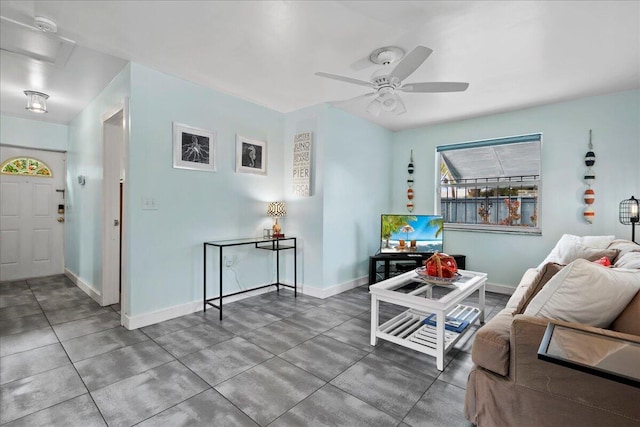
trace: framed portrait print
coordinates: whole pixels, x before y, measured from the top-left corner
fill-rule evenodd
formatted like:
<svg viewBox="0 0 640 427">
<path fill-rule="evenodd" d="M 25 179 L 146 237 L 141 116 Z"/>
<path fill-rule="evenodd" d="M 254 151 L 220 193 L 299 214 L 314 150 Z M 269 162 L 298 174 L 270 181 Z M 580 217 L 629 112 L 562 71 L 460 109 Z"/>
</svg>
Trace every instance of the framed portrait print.
<svg viewBox="0 0 640 427">
<path fill-rule="evenodd" d="M 216 141 L 214 132 L 189 126 L 181 123 L 173 122 L 173 167 L 187 169 L 207 171 L 216 171 Z"/>
<path fill-rule="evenodd" d="M 237 135 L 236 140 L 236 172 L 251 173 L 265 175 L 267 174 L 267 142 L 265 141 L 254 140 Z"/>
</svg>

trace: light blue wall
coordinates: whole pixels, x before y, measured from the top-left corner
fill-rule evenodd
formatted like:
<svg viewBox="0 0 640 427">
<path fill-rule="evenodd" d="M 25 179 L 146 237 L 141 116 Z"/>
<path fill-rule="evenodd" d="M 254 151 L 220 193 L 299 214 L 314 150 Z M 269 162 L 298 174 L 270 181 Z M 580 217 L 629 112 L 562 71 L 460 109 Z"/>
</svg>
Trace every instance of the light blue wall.
<svg viewBox="0 0 640 427">
<path fill-rule="evenodd" d="M 62 151 L 66 151 L 68 146 L 68 126 L 63 124 L 50 123 L 41 121 L 2 115 L 0 118 L 0 143 L 10 145 L 32 148 Z"/>
<path fill-rule="evenodd" d="M 284 163 L 284 191 L 287 207 L 287 215 L 282 222 L 284 232 L 298 237 L 299 254 L 298 259 L 298 279 L 299 283 L 309 287 L 324 288 L 323 267 L 324 206 L 324 195 L 325 159 L 324 146 L 327 139 L 327 105 L 319 105 L 289 113 L 285 115 Z M 312 132 L 311 193 L 309 197 L 302 197 L 294 195 L 292 178 L 293 168 L 293 147 L 294 135 L 302 132 Z M 287 271 L 291 271 L 291 266 L 287 265 Z"/>
<path fill-rule="evenodd" d="M 288 214 L 284 222 L 285 228 L 301 238 L 301 256 L 299 260 L 299 281 L 307 287 L 327 289 L 368 275 L 368 257 L 376 252 L 378 244 L 380 214 L 387 211 L 390 206 L 389 192 L 391 177 L 390 166 L 392 133 L 384 128 L 326 105 L 321 105 L 286 114 L 285 165 L 285 188 Z M 292 155 L 294 135 L 306 131 L 313 132 L 312 189 L 310 197 L 294 196 L 292 188 Z"/>
<path fill-rule="evenodd" d="M 266 202 L 283 199 L 283 156 L 284 116 L 278 112 L 156 71 L 134 63 L 131 67 L 129 178 L 128 220 L 129 224 L 129 254 L 130 306 L 124 309 L 133 316 L 196 301 L 202 298 L 203 256 L 203 242 L 219 239 L 261 236 L 263 228 L 271 226 L 271 221 L 266 215 Z M 216 132 L 217 141 L 217 173 L 172 168 L 172 125 L 173 121 Z M 237 258 L 233 270 L 225 270 L 225 294 L 273 281 L 272 253 L 244 247 L 227 253 Z M 236 134 L 268 142 L 267 176 L 235 172 Z M 142 198 L 154 198 L 158 204 L 158 210 L 142 210 Z M 209 296 L 217 295 L 218 284 L 217 275 L 211 274 Z M 210 272 L 217 271 L 217 265 L 211 261 Z M 217 259 L 217 253 L 211 250 L 209 259 Z"/>
<path fill-rule="evenodd" d="M 541 216 L 542 236 L 509 235 L 445 230 L 445 252 L 467 254 L 467 269 L 487 272 L 489 283 L 515 286 L 526 269 L 541 262 L 563 233 L 582 235 L 613 234 L 621 238 L 630 238 L 630 227 L 618 223 L 618 205 L 621 200 L 640 194 L 640 91 L 635 90 L 549 105 L 524 110 L 398 132 L 394 136 L 393 187 L 393 206 L 401 212 L 406 202 L 406 169 L 410 149 L 414 148 L 415 170 L 415 213 L 434 213 L 435 169 L 435 145 L 539 132 L 543 132 L 542 173 L 542 201 Z M 585 165 L 584 156 L 588 148 L 588 130 L 593 129 L 594 151 L 597 157 L 594 167 L 596 178 L 594 186 L 596 215 L 594 224 L 589 225 L 582 219 Z"/>
<path fill-rule="evenodd" d="M 70 122 L 67 161 L 66 200 L 67 208 L 65 218 L 65 258 L 66 268 L 87 284 L 100 292 L 102 288 L 102 223 L 103 149 L 102 122 L 104 115 L 122 108 L 125 97 L 129 96 L 130 82 L 130 69 L 127 65 L 100 94 L 77 116 Z M 77 179 L 78 175 L 86 175 L 86 185 L 80 186 Z"/>
<path fill-rule="evenodd" d="M 325 191 L 323 227 L 324 229 L 323 250 L 324 284 L 328 287 L 368 275 L 368 258 L 379 249 L 380 215 L 389 210 L 391 199 L 391 171 L 390 164 L 392 157 L 391 143 L 392 133 L 386 129 L 332 107 L 328 112 L 329 131 L 327 137 L 324 159 Z"/>
</svg>

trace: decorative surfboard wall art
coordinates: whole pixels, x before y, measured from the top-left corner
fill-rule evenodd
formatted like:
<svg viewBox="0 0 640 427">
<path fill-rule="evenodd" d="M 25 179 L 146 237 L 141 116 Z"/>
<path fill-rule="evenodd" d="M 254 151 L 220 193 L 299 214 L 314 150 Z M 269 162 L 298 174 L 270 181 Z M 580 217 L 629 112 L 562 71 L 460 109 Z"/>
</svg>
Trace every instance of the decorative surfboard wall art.
<svg viewBox="0 0 640 427">
<path fill-rule="evenodd" d="M 413 150 L 411 150 L 410 159 L 408 166 L 408 173 L 407 186 L 408 184 L 407 197 L 408 201 L 406 205 L 409 212 L 413 212 L 414 208 L 413 200 L 414 196 L 414 192 L 413 188 L 414 180 L 413 175 L 414 171 L 413 154 Z"/>
<path fill-rule="evenodd" d="M 595 200 L 595 193 L 592 187 L 595 180 L 595 175 L 593 168 L 596 159 L 596 155 L 593 151 L 592 136 L 592 129 L 589 132 L 589 150 L 585 156 L 585 164 L 588 169 L 584 176 L 584 180 L 587 185 L 587 189 L 585 190 L 583 199 L 586 206 L 583 212 L 584 219 L 590 224 L 592 224 L 594 220 L 595 214 L 593 207 Z"/>
</svg>

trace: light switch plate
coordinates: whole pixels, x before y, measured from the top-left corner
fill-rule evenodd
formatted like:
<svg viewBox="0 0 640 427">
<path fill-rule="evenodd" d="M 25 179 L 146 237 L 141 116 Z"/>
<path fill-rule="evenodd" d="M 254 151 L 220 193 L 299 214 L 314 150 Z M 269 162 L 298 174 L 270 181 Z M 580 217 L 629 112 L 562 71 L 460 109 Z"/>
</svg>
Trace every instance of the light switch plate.
<svg viewBox="0 0 640 427">
<path fill-rule="evenodd" d="M 156 199 L 151 197 L 144 197 L 143 200 L 143 210 L 156 210 L 158 209 L 158 205 Z"/>
</svg>

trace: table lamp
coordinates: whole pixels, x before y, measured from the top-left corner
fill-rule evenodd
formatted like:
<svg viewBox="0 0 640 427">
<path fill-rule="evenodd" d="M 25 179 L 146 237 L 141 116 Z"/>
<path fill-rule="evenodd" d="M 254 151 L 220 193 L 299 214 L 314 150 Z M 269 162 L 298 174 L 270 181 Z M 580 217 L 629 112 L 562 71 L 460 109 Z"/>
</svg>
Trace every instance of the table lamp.
<svg viewBox="0 0 640 427">
<path fill-rule="evenodd" d="M 284 202 L 269 202 L 267 206 L 267 215 L 275 218 L 275 222 L 272 228 L 273 230 L 272 238 L 284 238 L 285 236 L 282 232 L 280 225 L 278 223 L 278 218 L 286 215 L 286 207 Z"/>
<path fill-rule="evenodd" d="M 640 220 L 640 208 L 639 201 L 632 196 L 631 198 L 626 200 L 621 201 L 619 207 L 619 219 L 620 223 L 627 225 L 632 224 L 632 235 L 631 240 L 635 242 L 635 226 Z"/>
</svg>

